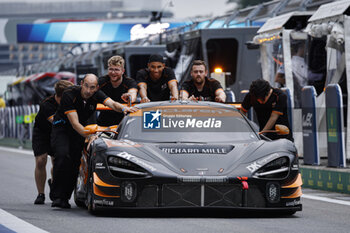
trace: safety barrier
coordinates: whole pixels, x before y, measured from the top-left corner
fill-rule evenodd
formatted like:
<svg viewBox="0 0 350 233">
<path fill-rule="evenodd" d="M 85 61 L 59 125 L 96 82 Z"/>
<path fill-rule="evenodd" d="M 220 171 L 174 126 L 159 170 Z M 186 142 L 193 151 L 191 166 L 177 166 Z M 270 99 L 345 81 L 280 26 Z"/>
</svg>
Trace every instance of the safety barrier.
<svg viewBox="0 0 350 233">
<path fill-rule="evenodd" d="M 35 117 L 39 109 L 39 105 L 23 105 L 21 106 L 17 106 L 2 108 L 0 110 L 0 138 L 12 138 L 17 139 L 21 141 L 26 140 L 32 140 L 33 129 Z"/>
<path fill-rule="evenodd" d="M 302 111 L 302 127 L 303 131 L 304 159 L 304 164 L 311 165 L 320 165 L 320 160 L 318 144 L 317 126 L 316 119 L 317 119 L 316 112 L 316 92 L 314 86 L 304 86 L 301 93 Z"/>
<path fill-rule="evenodd" d="M 326 96 L 327 130 L 328 166 L 333 167 L 346 167 L 346 161 L 344 129 L 344 116 L 343 111 L 342 92 L 340 86 L 337 84 L 329 84 L 325 90 Z"/>
</svg>

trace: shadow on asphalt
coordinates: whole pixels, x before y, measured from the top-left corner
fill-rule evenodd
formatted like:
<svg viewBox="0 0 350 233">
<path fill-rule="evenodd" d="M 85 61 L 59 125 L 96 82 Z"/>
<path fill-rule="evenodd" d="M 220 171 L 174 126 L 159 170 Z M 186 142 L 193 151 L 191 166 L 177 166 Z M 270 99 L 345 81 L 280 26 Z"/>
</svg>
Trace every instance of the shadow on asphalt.
<svg viewBox="0 0 350 233">
<path fill-rule="evenodd" d="M 298 218 L 298 214 L 293 214 L 286 212 L 281 212 L 251 211 L 243 210 L 211 209 L 172 209 L 160 210 L 109 210 L 99 211 L 93 214 L 94 215 L 100 217 L 110 217 L 145 218 Z"/>
</svg>

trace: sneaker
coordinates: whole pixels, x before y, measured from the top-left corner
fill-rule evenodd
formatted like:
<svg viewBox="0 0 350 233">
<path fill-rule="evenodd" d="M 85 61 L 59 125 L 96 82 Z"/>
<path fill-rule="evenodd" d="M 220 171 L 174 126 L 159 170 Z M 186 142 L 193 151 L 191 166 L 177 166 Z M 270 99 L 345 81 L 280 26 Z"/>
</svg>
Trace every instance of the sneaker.
<svg viewBox="0 0 350 233">
<path fill-rule="evenodd" d="M 34 204 L 44 204 L 45 198 L 45 194 L 41 193 L 39 193 L 35 201 L 34 200 Z"/>
<path fill-rule="evenodd" d="M 58 207 L 66 209 L 70 209 L 71 207 L 71 206 L 68 201 L 68 200 L 59 199 L 55 199 L 52 203 L 51 207 Z"/>
<path fill-rule="evenodd" d="M 71 205 L 70 205 L 68 200 L 61 200 L 61 208 L 70 209 L 71 207 Z"/>
<path fill-rule="evenodd" d="M 53 200 L 53 201 L 51 205 L 51 207 L 61 207 L 61 199 L 57 199 Z"/>
</svg>

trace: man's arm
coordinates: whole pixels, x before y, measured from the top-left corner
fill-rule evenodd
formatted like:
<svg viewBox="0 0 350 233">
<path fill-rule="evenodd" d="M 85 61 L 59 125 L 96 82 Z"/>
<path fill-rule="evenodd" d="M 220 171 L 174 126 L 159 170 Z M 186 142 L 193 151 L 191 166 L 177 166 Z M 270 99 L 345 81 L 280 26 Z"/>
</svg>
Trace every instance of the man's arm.
<svg viewBox="0 0 350 233">
<path fill-rule="evenodd" d="M 137 96 L 137 89 L 133 88 L 132 88 L 128 90 L 128 92 L 131 96 L 131 101 L 133 104 L 136 100 Z"/>
<path fill-rule="evenodd" d="M 224 91 L 222 90 L 224 89 L 219 88 L 221 89 L 217 89 L 215 93 L 215 101 L 218 102 L 224 103 L 226 100 L 226 95 Z"/>
<path fill-rule="evenodd" d="M 82 137 L 86 137 L 89 135 L 86 135 L 84 130 L 84 126 L 80 124 L 78 115 L 76 111 L 72 111 L 68 113 L 67 114 L 68 120 L 69 120 L 74 130 L 79 133 Z"/>
<path fill-rule="evenodd" d="M 148 102 L 150 102 L 149 98 L 147 96 L 147 84 L 145 83 L 140 83 L 138 84 L 139 88 L 139 92 L 141 99 L 141 103 Z"/>
<path fill-rule="evenodd" d="M 121 104 L 117 102 L 112 100 L 112 99 L 109 98 L 105 100 L 104 104 L 109 107 L 113 109 L 113 110 L 117 112 L 121 112 L 125 114 L 125 113 L 130 112 L 134 112 L 138 110 L 137 108 L 124 106 Z"/>
<path fill-rule="evenodd" d="M 177 82 L 176 80 L 172 80 L 168 82 L 168 84 L 172 97 L 172 98 L 177 100 L 178 98 L 178 91 Z"/>
<path fill-rule="evenodd" d="M 137 95 L 137 89 L 133 88 L 132 88 L 130 89 L 129 89 L 127 93 L 124 93 L 121 97 L 121 98 L 123 101 L 128 103 L 129 101 L 129 99 L 131 99 L 131 103 L 134 103 L 136 101 Z"/>
<path fill-rule="evenodd" d="M 272 112 L 269 119 L 264 127 L 262 131 L 269 130 L 273 129 L 272 128 L 275 124 L 279 116 L 279 114 L 275 112 Z"/>
</svg>

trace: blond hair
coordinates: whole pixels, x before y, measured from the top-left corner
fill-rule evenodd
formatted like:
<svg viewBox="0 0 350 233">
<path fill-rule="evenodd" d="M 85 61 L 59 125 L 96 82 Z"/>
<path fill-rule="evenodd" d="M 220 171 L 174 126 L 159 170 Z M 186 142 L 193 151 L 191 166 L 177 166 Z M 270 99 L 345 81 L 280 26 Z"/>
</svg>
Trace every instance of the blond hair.
<svg viewBox="0 0 350 233">
<path fill-rule="evenodd" d="M 115 56 L 111 56 L 113 57 L 109 58 L 108 63 L 108 67 L 113 66 L 119 66 L 123 68 L 124 68 L 125 61 L 121 56 L 117 55 Z"/>
</svg>

